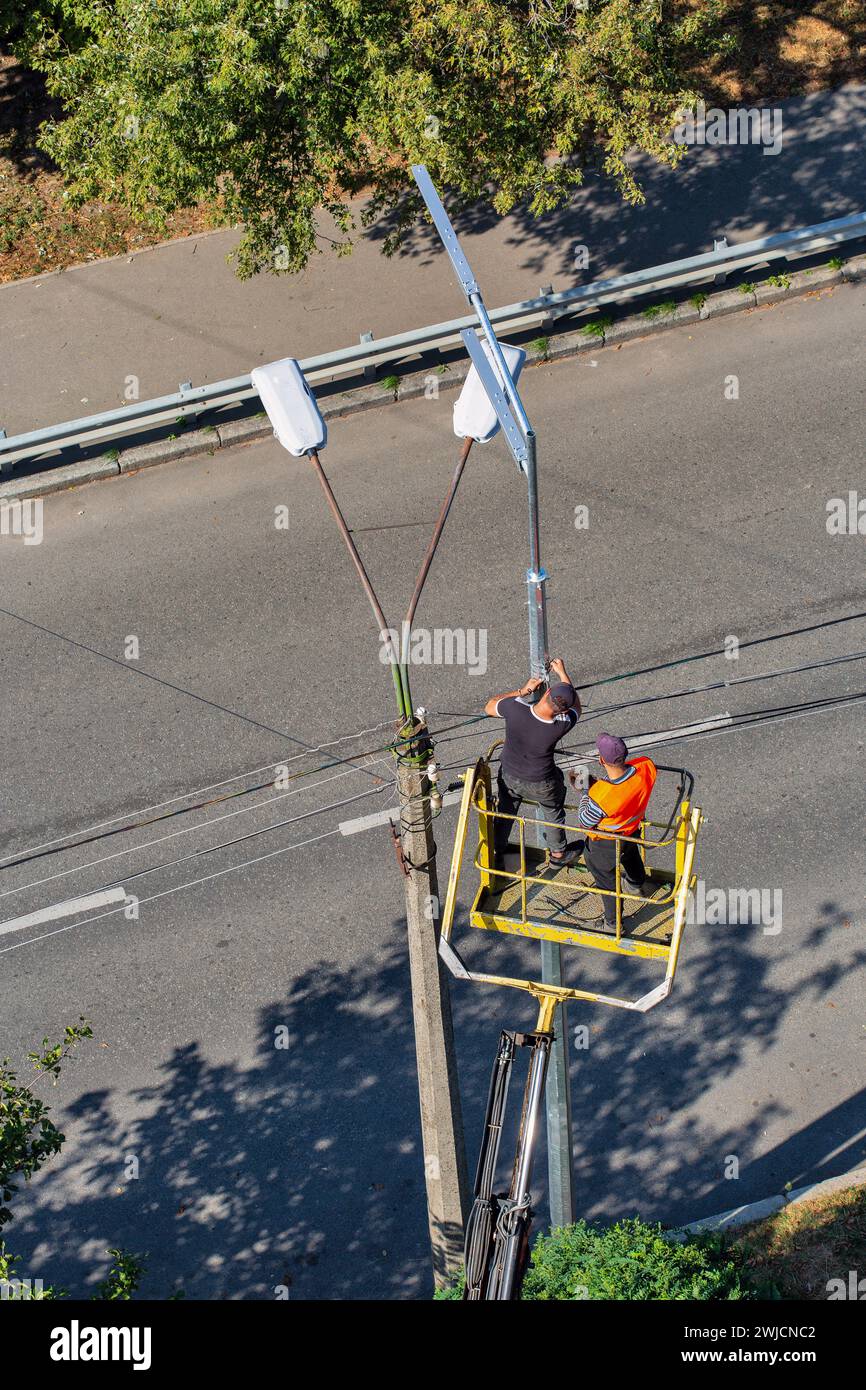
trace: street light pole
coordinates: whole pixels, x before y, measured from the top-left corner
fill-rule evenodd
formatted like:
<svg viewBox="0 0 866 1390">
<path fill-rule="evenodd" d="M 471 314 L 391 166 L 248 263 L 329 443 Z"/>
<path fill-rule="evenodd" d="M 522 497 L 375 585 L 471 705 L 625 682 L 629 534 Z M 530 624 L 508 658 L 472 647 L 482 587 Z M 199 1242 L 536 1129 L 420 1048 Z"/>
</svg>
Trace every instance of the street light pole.
<svg viewBox="0 0 866 1390">
<path fill-rule="evenodd" d="M 546 596 L 547 575 L 540 562 L 540 527 L 537 474 L 536 436 L 531 429 L 527 435 L 527 478 L 528 494 L 530 565 L 526 575 L 528 598 L 530 657 L 531 674 L 533 678 L 545 678 L 549 654 L 548 645 Z"/>
<path fill-rule="evenodd" d="M 529 518 L 529 567 L 526 573 L 529 632 L 530 675 L 540 680 L 546 677 L 549 659 L 546 602 L 547 575 L 541 564 L 536 437 L 486 310 L 479 287 L 443 205 L 424 165 L 412 166 L 412 172 L 469 305 L 474 309 L 491 355 L 489 360 L 474 331 L 462 330 L 462 338 L 518 466 L 526 474 Z M 559 1024 L 551 1047 L 546 1099 L 550 1217 L 553 1227 L 568 1224 L 574 1220 L 574 1206 L 571 1109 L 566 1040 L 568 1028 L 565 1002 L 559 1005 Z M 561 948 L 557 943 L 541 942 L 542 982 L 558 985 L 562 981 Z"/>
</svg>

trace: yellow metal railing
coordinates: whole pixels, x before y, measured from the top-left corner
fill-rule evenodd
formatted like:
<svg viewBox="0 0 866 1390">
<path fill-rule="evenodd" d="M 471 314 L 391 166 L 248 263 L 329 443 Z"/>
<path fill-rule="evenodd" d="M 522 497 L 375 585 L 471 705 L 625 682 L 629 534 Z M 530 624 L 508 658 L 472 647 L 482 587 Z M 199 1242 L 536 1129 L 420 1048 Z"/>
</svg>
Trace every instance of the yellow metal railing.
<svg viewBox="0 0 866 1390">
<path fill-rule="evenodd" d="M 460 969 L 470 979 L 526 989 L 538 997 L 583 998 L 643 1011 L 663 999 L 670 990 L 677 965 L 689 890 L 692 885 L 697 836 L 704 819 L 701 810 L 683 799 L 667 823 L 643 820 L 639 837 L 595 831 L 596 835 L 616 842 L 615 890 L 601 889 L 581 878 L 572 884 L 580 893 L 612 898 L 616 903 L 616 923 L 614 935 L 532 923 L 527 893 L 530 885 L 571 887 L 569 875 L 556 879 L 527 871 L 526 826 L 561 828 L 585 837 L 586 829 L 493 810 L 489 759 L 481 759 L 464 774 L 464 788 L 444 910 L 441 939 L 445 944 L 442 954 L 452 967 L 459 959 L 451 946 L 456 898 L 471 813 L 479 815 L 479 841 L 471 863 L 479 873 L 479 884 L 469 916 L 473 925 L 628 954 L 666 960 L 667 970 L 663 984 L 635 1001 L 505 977 L 477 974 Z M 651 883 L 670 883 L 670 892 L 650 899 L 621 889 L 621 844 L 628 842 L 638 846 L 646 862 L 646 852 L 674 847 L 674 871 L 647 864 Z M 628 901 L 671 909 L 672 923 L 669 944 L 623 937 L 623 904 Z M 494 860 L 494 822 L 504 818 L 518 825 L 519 871 L 496 867 Z M 493 899 L 503 890 L 492 888 L 494 881 L 519 883 L 521 924 L 498 913 Z M 656 839 L 647 834 L 651 829 L 664 832 Z"/>
</svg>

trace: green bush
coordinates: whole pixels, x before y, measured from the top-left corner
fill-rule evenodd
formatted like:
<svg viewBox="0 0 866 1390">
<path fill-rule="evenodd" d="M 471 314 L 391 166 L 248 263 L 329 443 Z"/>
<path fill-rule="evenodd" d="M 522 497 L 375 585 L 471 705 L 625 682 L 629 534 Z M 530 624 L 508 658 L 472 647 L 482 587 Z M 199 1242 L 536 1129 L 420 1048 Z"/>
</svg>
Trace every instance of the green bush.
<svg viewBox="0 0 866 1390">
<path fill-rule="evenodd" d="M 752 1296 L 742 1283 L 739 1268 L 719 1237 L 699 1237 L 680 1243 L 664 1234 L 660 1225 L 649 1225 L 634 1217 L 607 1228 L 593 1227 L 582 1221 L 540 1237 L 534 1245 L 521 1296 L 525 1300 L 719 1300 L 747 1298 Z"/>
<path fill-rule="evenodd" d="M 605 1229 L 582 1221 L 539 1237 L 535 1242 L 521 1292 L 522 1301 L 615 1301 L 730 1300 L 755 1298 L 757 1293 L 748 1286 L 735 1253 L 727 1249 L 721 1237 L 714 1235 L 691 1237 L 682 1244 L 663 1232 L 662 1228 L 631 1217 Z M 455 1299 L 461 1297 L 463 1282 L 462 1274 L 452 1289 L 438 1291 L 436 1299 Z"/>
</svg>

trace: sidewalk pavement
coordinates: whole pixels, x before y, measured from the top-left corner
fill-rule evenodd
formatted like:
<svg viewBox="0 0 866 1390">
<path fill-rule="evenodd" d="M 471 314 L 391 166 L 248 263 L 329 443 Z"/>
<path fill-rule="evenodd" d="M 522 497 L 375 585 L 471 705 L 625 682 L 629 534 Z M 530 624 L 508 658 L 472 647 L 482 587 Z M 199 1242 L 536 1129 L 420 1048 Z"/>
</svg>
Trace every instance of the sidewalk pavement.
<svg viewBox="0 0 866 1390">
<path fill-rule="evenodd" d="M 366 330 L 380 337 L 463 313 L 463 300 L 435 234 L 423 226 L 400 255 L 388 261 L 379 250 L 383 229 L 366 234 L 350 257 L 340 258 L 326 248 L 301 276 L 264 276 L 241 283 L 225 258 L 239 238 L 235 230 L 202 235 L 113 259 L 0 287 L 0 425 L 9 435 L 125 404 L 134 389 L 142 400 L 175 390 L 185 380 L 197 385 L 243 374 L 261 362 L 288 355 L 301 357 L 351 344 Z M 590 177 L 570 208 L 536 220 L 521 212 L 502 219 L 481 207 L 458 220 L 459 232 L 490 307 L 534 296 L 545 283 L 557 290 L 713 248 L 714 235 L 740 241 L 862 210 L 866 197 L 866 85 L 853 85 L 783 103 L 783 144 L 778 155 L 765 154 L 760 146 L 693 147 L 675 172 L 636 158 L 648 199 L 642 208 L 628 207 L 604 179 Z M 588 248 L 589 268 L 575 270 L 575 245 Z"/>
</svg>

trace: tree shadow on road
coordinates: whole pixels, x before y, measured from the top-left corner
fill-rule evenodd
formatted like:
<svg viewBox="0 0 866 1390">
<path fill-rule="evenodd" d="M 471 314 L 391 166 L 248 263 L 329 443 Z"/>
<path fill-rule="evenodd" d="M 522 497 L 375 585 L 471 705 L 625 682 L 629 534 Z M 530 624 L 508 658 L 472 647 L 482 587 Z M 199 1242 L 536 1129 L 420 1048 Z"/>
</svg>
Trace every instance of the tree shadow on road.
<svg viewBox="0 0 866 1390">
<path fill-rule="evenodd" d="M 258 1016 L 258 1057 L 251 1068 L 209 1059 L 206 1037 L 176 1049 L 160 1062 L 156 1084 L 130 1094 L 139 1118 L 127 1126 L 118 1124 L 113 1092 L 86 1093 L 66 1111 L 77 1128 L 62 1155 L 36 1184 L 36 1200 L 8 1233 L 28 1268 L 82 1297 L 101 1274 L 108 1245 L 149 1252 L 144 1297 L 165 1298 L 176 1286 L 193 1298 L 251 1298 L 338 1299 L 425 1299 L 431 1291 L 421 1146 L 403 923 L 396 921 L 388 950 L 350 973 L 326 960 L 288 984 Z M 686 951 L 675 999 L 645 1017 L 572 1004 L 569 1018 L 578 1214 L 607 1219 L 633 1213 L 675 1224 L 779 1191 L 786 1181 L 845 1171 L 866 1121 L 866 1093 L 861 1092 L 760 1159 L 753 1159 L 769 1122 L 786 1116 L 784 1105 L 764 1095 L 747 1108 L 695 1112 L 697 1101 L 732 1078 L 748 1054 L 770 1050 L 791 1011 L 813 1008 L 853 965 L 843 949 L 835 966 L 783 989 L 770 976 L 779 959 L 758 949 L 745 928 L 723 950 L 698 927 Z M 452 990 L 470 1173 L 474 1170 L 489 1075 L 500 1027 L 531 1028 L 535 1010 L 524 993 L 454 982 Z M 467 948 L 468 963 L 497 949 L 496 966 L 532 974 L 537 945 L 478 932 Z M 619 986 L 616 972 L 633 963 L 601 961 L 591 987 Z M 540 1228 L 546 1221 L 543 1144 L 533 1184 Z M 724 1181 L 727 1156 L 739 1156 L 740 1181 Z M 588 1024 L 589 1047 L 574 1048 L 576 1025 Z M 500 1185 L 508 1172 L 506 1143 Z"/>
<path fill-rule="evenodd" d="M 713 249 L 713 238 L 726 234 L 731 242 L 793 229 L 860 210 L 866 174 L 866 145 L 861 137 L 866 117 L 866 87 L 852 87 L 841 92 L 818 92 L 792 102 L 785 108 L 779 153 L 768 155 L 760 145 L 734 147 L 692 147 L 675 170 L 659 164 L 647 156 L 632 156 L 629 162 L 647 198 L 643 206 L 626 205 L 608 177 L 588 169 L 585 184 L 564 207 L 536 219 L 525 204 L 513 209 L 504 225 L 506 242 L 518 266 L 532 276 L 552 276 L 557 291 Z M 435 229 L 427 222 L 416 225 L 398 254 L 431 266 L 441 249 Z M 501 220 L 485 202 L 454 215 L 457 233 L 468 238 L 491 231 Z M 372 241 L 381 241 L 394 229 L 395 217 L 386 216 L 366 233 Z M 587 265 L 576 258 L 577 247 L 586 247 Z M 443 285 L 450 285 L 449 272 L 442 269 Z"/>
</svg>

